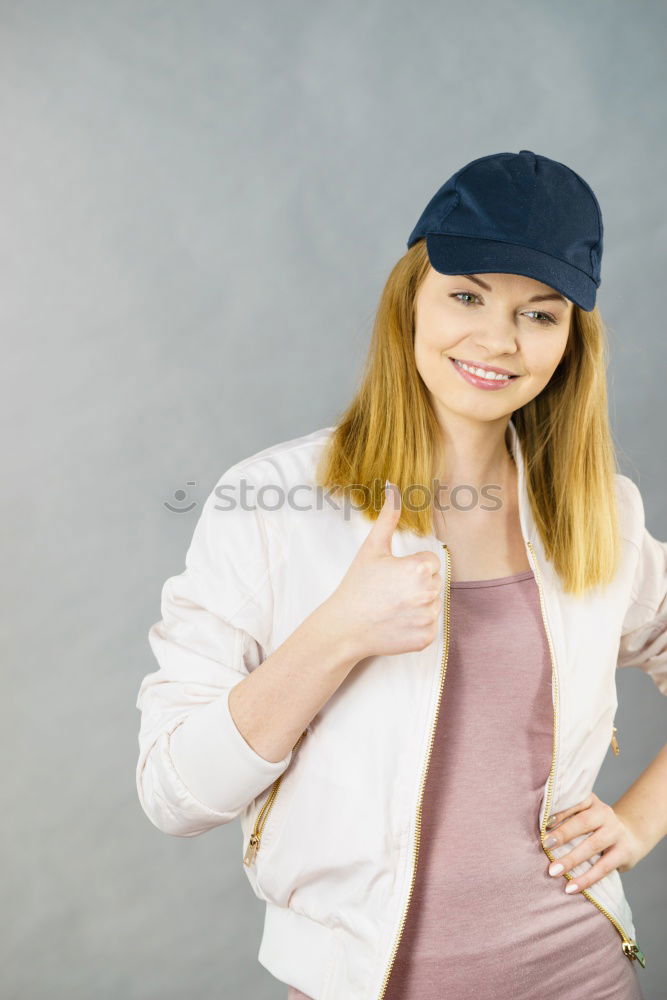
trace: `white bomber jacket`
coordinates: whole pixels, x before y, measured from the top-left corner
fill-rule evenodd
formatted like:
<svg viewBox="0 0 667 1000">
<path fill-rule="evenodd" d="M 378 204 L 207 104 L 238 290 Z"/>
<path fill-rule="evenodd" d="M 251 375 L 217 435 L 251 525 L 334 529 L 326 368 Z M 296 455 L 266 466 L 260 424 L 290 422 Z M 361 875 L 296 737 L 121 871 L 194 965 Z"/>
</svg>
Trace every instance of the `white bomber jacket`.
<svg viewBox="0 0 667 1000">
<path fill-rule="evenodd" d="M 155 827 L 174 836 L 195 836 L 240 817 L 244 868 L 255 895 L 267 904 L 258 961 L 273 975 L 317 1000 L 382 1000 L 409 910 L 416 874 L 423 793 L 446 672 L 450 630 L 451 557 L 447 546 L 435 537 L 395 531 L 391 548 L 396 557 L 430 549 L 442 560 L 443 600 L 437 639 L 420 652 L 368 657 L 355 666 L 282 761 L 268 762 L 245 741 L 230 715 L 227 693 L 290 635 L 335 590 L 372 526 L 360 511 L 315 486 L 313 472 L 333 426 L 264 449 L 226 469 L 205 502 L 185 558 L 186 570 L 163 583 L 160 619 L 147 634 L 159 667 L 142 680 L 136 702 L 141 714 L 136 782 L 140 804 Z M 528 500 L 520 441 L 510 420 L 511 445 L 517 464 L 521 531 L 539 589 L 542 614 L 552 661 L 553 755 L 534 830 L 541 843 L 548 815 L 582 801 L 591 791 L 611 741 L 615 753 L 616 666 L 636 666 L 648 672 L 660 692 L 667 695 L 667 542 L 658 541 L 646 530 L 640 490 L 627 476 L 615 475 L 623 541 L 621 565 L 612 583 L 578 597 L 565 594 L 540 542 Z M 581 893 L 613 923 L 627 959 L 645 963 L 617 869 Z M 570 851 L 584 836 L 545 853 L 550 860 Z M 572 870 L 574 877 L 589 869 L 600 854 Z"/>
</svg>

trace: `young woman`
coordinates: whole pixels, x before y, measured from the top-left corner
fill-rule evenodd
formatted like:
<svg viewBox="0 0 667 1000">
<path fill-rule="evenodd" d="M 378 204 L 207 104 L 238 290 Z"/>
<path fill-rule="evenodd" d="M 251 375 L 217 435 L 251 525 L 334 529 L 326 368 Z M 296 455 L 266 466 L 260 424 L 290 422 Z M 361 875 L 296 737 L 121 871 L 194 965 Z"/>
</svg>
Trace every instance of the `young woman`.
<svg viewBox="0 0 667 1000">
<path fill-rule="evenodd" d="M 142 712 L 136 785 L 143 810 L 159 829 L 176 836 L 196 836 L 239 816 L 243 832 L 244 871 L 267 911 L 258 960 L 300 1000 L 462 1000 L 492 995 L 500 1000 L 578 1000 L 583 994 L 625 1000 L 642 998 L 637 969 L 645 964 L 619 874 L 635 866 L 667 833 L 667 747 L 613 806 L 592 791 L 607 749 L 617 752 L 615 669 L 638 665 L 667 695 L 667 545 L 647 532 L 639 490 L 617 470 L 607 414 L 604 326 L 595 304 L 603 249 L 599 202 L 584 180 L 564 165 L 524 150 L 479 158 L 455 173 L 429 201 L 382 293 L 365 374 L 359 391 L 337 424 L 267 448 L 227 468 L 206 500 L 181 572 L 162 587 L 162 618 L 148 632 L 160 668 L 143 679 L 136 705 Z"/>
</svg>

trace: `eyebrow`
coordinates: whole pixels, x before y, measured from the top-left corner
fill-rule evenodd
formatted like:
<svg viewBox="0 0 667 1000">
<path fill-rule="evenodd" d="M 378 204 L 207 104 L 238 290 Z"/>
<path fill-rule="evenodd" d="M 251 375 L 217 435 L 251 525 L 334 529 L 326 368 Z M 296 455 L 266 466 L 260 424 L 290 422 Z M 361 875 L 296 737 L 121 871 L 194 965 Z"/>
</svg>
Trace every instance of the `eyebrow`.
<svg viewBox="0 0 667 1000">
<path fill-rule="evenodd" d="M 541 294 L 531 297 L 528 301 L 530 302 L 552 300 L 551 299 L 560 301 L 566 305 L 569 305 L 569 300 L 559 293 L 552 292 L 554 293 Z M 467 274 L 463 276 L 471 280 L 487 290 L 492 291 L 492 287 L 485 282 L 471 275 Z"/>
</svg>

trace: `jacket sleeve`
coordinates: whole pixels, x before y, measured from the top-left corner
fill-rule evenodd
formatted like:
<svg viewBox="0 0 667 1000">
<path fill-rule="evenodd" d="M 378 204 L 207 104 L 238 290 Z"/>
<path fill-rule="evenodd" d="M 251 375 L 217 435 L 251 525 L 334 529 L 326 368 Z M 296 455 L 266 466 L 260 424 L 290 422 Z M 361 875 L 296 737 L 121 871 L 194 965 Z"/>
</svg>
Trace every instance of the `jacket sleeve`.
<svg viewBox="0 0 667 1000">
<path fill-rule="evenodd" d="M 667 543 L 654 538 L 646 527 L 643 503 L 639 489 L 631 480 L 626 480 L 631 485 L 635 524 L 639 526 L 635 539 L 638 555 L 630 602 L 622 626 L 617 665 L 621 667 L 637 666 L 649 675 L 660 692 L 667 695 Z"/>
<path fill-rule="evenodd" d="M 151 822 L 165 833 L 185 837 L 194 836 L 232 820 L 288 767 L 293 751 L 278 763 L 265 760 L 248 744 L 234 723 L 228 704 L 229 691 L 263 661 L 270 638 L 273 612 L 268 535 L 259 508 L 246 509 L 257 500 L 253 494 L 243 507 L 239 502 L 240 469 L 233 467 L 223 475 L 204 504 L 185 558 L 185 571 L 166 580 L 161 591 L 161 619 L 149 628 L 148 641 L 159 668 L 143 677 L 135 704 L 141 713 L 136 783 L 140 804 Z M 230 494 L 224 487 L 231 486 L 235 506 L 229 510 Z"/>
</svg>

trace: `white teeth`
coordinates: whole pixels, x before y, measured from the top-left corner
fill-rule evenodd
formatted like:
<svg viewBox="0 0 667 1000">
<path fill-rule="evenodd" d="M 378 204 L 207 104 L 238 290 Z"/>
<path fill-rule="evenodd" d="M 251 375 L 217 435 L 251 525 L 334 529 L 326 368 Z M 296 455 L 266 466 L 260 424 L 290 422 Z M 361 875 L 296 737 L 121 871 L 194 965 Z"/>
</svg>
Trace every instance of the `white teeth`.
<svg viewBox="0 0 667 1000">
<path fill-rule="evenodd" d="M 469 366 L 464 363 L 454 359 L 456 364 L 466 370 L 476 375 L 476 376 L 485 378 L 489 380 L 502 380 L 506 381 L 509 380 L 510 376 L 497 373 L 489 372 L 483 369 Z"/>
</svg>

